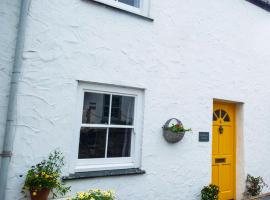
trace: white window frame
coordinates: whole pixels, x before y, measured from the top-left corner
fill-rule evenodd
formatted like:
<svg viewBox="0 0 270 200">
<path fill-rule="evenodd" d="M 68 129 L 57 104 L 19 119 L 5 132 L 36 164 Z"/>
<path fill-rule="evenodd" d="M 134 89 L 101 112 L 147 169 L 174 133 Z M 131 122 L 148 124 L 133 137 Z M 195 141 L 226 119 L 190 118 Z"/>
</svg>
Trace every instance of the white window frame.
<svg viewBox="0 0 270 200">
<path fill-rule="evenodd" d="M 149 18 L 151 18 L 150 15 L 150 6 L 151 0 L 140 0 L 139 4 L 139 8 L 132 6 L 126 4 L 118 1 L 119 0 L 92 0 L 103 4 L 104 4 L 123 10 L 139 15 Z"/>
<path fill-rule="evenodd" d="M 143 126 L 143 103 L 144 91 L 140 89 L 121 87 L 110 85 L 91 83 L 80 82 L 78 88 L 78 97 L 77 101 L 78 103 L 77 120 L 78 118 L 77 124 L 78 124 L 76 129 L 78 134 L 77 139 L 77 157 L 75 171 L 77 172 L 94 171 L 103 170 L 116 169 L 139 168 L 141 165 L 141 146 Z M 135 98 L 134 111 L 134 123 L 132 126 L 128 125 L 118 125 L 96 124 L 83 124 L 84 127 L 103 127 L 112 128 L 116 127 L 129 128 L 133 128 L 131 140 L 131 148 L 130 157 L 112 158 L 104 158 L 82 159 L 78 159 L 79 143 L 80 131 L 82 124 L 82 114 L 84 99 L 84 92 L 89 92 L 107 94 L 116 95 L 131 96 Z"/>
</svg>

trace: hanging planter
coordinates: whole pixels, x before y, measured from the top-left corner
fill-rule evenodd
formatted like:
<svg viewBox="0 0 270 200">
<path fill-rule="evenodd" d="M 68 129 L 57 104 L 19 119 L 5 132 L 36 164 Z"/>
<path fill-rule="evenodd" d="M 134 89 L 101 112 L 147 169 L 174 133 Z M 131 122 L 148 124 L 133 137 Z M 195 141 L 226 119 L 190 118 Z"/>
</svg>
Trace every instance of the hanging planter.
<svg viewBox="0 0 270 200">
<path fill-rule="evenodd" d="M 170 143 L 176 143 L 182 140 L 185 134 L 185 132 L 190 131 L 192 130 L 190 129 L 186 129 L 184 128 L 182 122 L 178 119 L 174 118 L 170 118 L 172 119 L 167 120 L 164 126 L 163 127 L 163 135 L 166 141 Z M 172 123 L 173 119 L 175 122 L 176 123 Z"/>
</svg>

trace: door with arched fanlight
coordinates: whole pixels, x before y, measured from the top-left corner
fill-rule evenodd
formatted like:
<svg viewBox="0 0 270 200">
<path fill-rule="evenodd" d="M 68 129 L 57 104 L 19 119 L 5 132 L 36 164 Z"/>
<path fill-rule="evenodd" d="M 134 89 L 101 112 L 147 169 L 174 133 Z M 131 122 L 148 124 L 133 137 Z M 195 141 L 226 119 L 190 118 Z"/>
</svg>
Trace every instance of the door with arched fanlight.
<svg viewBox="0 0 270 200">
<path fill-rule="evenodd" d="M 212 183 L 220 187 L 219 200 L 228 200 L 235 199 L 235 137 L 235 106 L 234 104 L 219 102 L 214 102 L 213 109 L 212 137 Z"/>
</svg>

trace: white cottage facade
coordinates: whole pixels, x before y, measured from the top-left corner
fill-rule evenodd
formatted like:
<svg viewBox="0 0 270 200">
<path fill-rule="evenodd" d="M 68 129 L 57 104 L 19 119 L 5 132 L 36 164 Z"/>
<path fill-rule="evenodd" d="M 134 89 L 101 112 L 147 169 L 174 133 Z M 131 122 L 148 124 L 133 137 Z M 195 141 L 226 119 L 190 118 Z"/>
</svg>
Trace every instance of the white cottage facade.
<svg viewBox="0 0 270 200">
<path fill-rule="evenodd" d="M 1 46 L 0 59 L 0 106 L 1 114 L 0 119 L 1 163 L 8 158 L 7 180 L 4 189 L 5 200 L 22 199 L 21 189 L 24 179 L 19 176 L 57 147 L 65 154 L 66 163 L 63 176 L 68 185 L 72 186 L 71 194 L 91 188 L 114 189 L 119 200 L 173 200 L 200 200 L 200 189 L 213 181 L 215 166 L 215 161 L 226 162 L 231 159 L 228 180 L 233 189 L 224 199 L 235 199 L 240 200 L 245 188 L 246 173 L 264 177 L 265 182 L 270 183 L 270 136 L 270 105 L 269 100 L 270 94 L 269 79 L 270 47 L 269 43 L 270 23 L 267 2 L 259 4 L 263 9 L 247 1 L 241 0 L 164 1 L 158 0 L 129 1 L 97 0 L 60 0 L 56 1 L 32 0 L 26 10 L 25 24 L 22 36 L 23 45 L 18 54 L 14 56 L 21 5 L 19 0 L 1 0 L 0 5 L 0 42 Z M 177 118 L 188 128 L 192 128 L 179 143 L 171 144 L 164 140 L 162 127 L 169 118 Z M 15 58 L 20 59 L 21 70 L 19 74 L 15 98 L 12 107 L 14 120 L 8 133 L 6 129 L 11 76 Z M 232 134 L 223 148 L 232 148 L 221 158 L 215 150 L 222 148 L 222 140 L 213 141 L 223 136 L 221 131 L 214 127 L 223 128 L 226 134 L 229 126 Z M 7 133 L 11 135 L 12 148 L 10 152 L 3 152 L 5 138 Z M 201 132 L 205 132 L 206 141 L 202 142 L 199 138 Z M 223 110 L 229 115 L 230 119 L 227 124 Z M 0 175 L 3 181 L 4 173 L 3 169 Z M 217 124 L 222 117 L 222 124 Z"/>
</svg>

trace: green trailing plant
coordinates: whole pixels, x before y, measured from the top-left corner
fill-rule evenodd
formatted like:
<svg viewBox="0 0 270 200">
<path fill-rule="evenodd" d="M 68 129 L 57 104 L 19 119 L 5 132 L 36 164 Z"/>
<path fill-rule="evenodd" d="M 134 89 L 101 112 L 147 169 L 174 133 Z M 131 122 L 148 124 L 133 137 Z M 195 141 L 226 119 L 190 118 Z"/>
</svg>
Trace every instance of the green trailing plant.
<svg viewBox="0 0 270 200">
<path fill-rule="evenodd" d="M 256 196 L 260 194 L 261 194 L 261 192 L 264 187 L 268 187 L 266 183 L 264 182 L 263 178 L 259 176 L 260 177 L 255 177 L 250 175 L 250 174 L 247 175 L 246 184 L 246 196 Z"/>
<path fill-rule="evenodd" d="M 201 191 L 201 200 L 218 200 L 219 188 L 218 186 L 211 184 L 208 186 L 203 187 L 203 189 Z"/>
<path fill-rule="evenodd" d="M 23 193 L 27 192 L 25 191 L 29 191 L 33 194 L 30 195 L 36 196 L 38 192 L 44 189 L 47 189 L 51 191 L 53 195 L 53 197 L 57 197 L 60 193 L 61 196 L 65 195 L 69 190 L 70 192 L 70 187 L 65 186 L 61 179 L 61 170 L 64 165 L 64 157 L 63 155 L 60 151 L 56 150 L 49 154 L 48 158 L 43 160 L 39 163 L 34 166 L 32 166 L 30 170 L 28 170 L 25 180 L 23 188 Z"/>
<path fill-rule="evenodd" d="M 191 131 L 191 129 L 186 129 L 182 126 L 184 125 L 178 124 L 173 124 L 169 127 L 163 129 L 168 130 L 175 133 L 179 133 Z"/>
<path fill-rule="evenodd" d="M 92 189 L 94 190 L 90 190 L 87 192 L 80 192 L 75 195 L 75 196 L 67 200 L 115 200 L 115 196 L 114 192 L 110 190 L 107 191 L 103 190 L 105 191 L 98 189 Z"/>
</svg>

